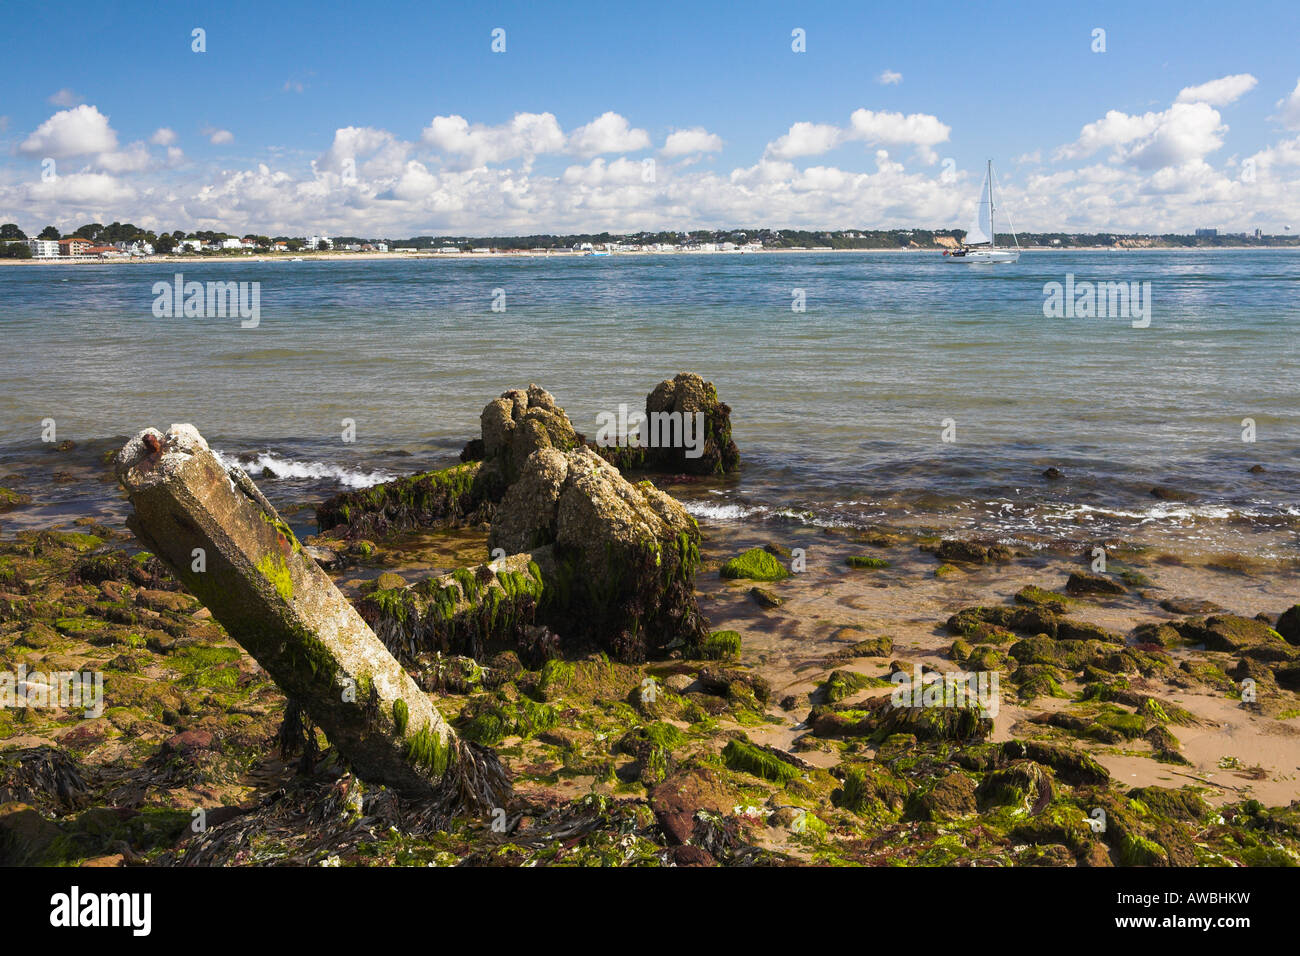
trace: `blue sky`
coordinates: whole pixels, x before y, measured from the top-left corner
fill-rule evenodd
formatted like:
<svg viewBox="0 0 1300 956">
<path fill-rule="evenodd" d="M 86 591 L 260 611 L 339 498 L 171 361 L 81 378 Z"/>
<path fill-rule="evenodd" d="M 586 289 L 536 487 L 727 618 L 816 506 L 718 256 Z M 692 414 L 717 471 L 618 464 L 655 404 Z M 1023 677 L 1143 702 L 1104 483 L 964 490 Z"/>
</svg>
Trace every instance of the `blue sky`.
<svg viewBox="0 0 1300 956">
<path fill-rule="evenodd" d="M 154 9 L 78 3 L 7 6 L 0 38 L 7 78 L 0 118 L 0 218 L 31 228 L 99 217 L 174 228 L 384 234 L 708 227 L 737 224 L 850 226 L 965 225 L 985 157 L 998 164 L 1011 209 L 1025 228 L 1145 230 L 1300 225 L 1296 133 L 1300 125 L 1300 5 L 1180 3 L 1062 5 L 1039 3 L 474 4 L 323 3 L 170 4 Z M 695 129 L 696 152 L 664 151 L 670 133 Z M 1181 92 L 1227 78 L 1201 102 Z M 505 29 L 506 52 L 491 52 L 491 30 Z M 191 51 L 193 28 L 206 31 L 206 53 Z M 791 51 L 794 28 L 806 30 L 806 52 Z M 1084 128 L 1114 117 L 1080 148 Z M 42 162 L 53 158 L 58 178 L 41 180 Z M 1105 53 L 1093 52 L 1095 28 L 1105 29 Z M 521 113 L 552 118 L 510 126 Z M 612 112 L 584 138 L 575 131 Z M 656 161 L 653 183 L 645 180 L 646 159 Z M 1246 182 L 1242 162 L 1257 157 Z"/>
</svg>

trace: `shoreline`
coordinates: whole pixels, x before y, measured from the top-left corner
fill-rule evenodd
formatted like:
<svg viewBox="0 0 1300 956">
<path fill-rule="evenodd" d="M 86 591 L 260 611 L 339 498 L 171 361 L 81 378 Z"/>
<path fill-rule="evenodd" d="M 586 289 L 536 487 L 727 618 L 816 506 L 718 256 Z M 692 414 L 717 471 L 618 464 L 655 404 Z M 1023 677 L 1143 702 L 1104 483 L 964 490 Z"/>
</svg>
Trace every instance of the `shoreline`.
<svg viewBox="0 0 1300 956">
<path fill-rule="evenodd" d="M 520 251 L 448 254 L 432 252 L 406 253 L 309 253 L 299 256 L 292 253 L 231 256 L 155 256 L 93 260 L 79 258 L 23 259 L 0 259 L 0 266 L 76 266 L 238 263 L 293 263 L 295 256 L 303 264 L 311 262 L 411 261 L 440 260 L 444 261 L 496 259 L 567 259 L 637 257 L 670 258 L 676 256 L 815 255 L 943 255 L 942 247 L 910 249 L 772 249 L 738 251 L 612 252 L 605 256 L 592 257 L 585 253 L 558 251 L 543 253 Z M 1036 254 L 1066 252 L 1113 253 L 1143 253 L 1166 252 L 1194 254 L 1202 253 L 1264 251 L 1300 251 L 1300 245 L 1271 246 L 1226 246 L 1204 247 L 1156 246 L 1132 247 L 1063 246 L 1050 248 L 1022 248 L 1021 254 Z"/>
</svg>

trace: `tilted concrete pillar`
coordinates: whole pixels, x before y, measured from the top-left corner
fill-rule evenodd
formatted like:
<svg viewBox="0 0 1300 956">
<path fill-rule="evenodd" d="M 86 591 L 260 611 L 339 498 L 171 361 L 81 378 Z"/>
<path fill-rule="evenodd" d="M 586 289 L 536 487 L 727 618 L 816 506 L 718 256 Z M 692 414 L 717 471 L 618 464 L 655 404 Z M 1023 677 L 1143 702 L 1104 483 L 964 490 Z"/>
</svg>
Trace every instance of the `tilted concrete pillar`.
<svg viewBox="0 0 1300 956">
<path fill-rule="evenodd" d="M 165 435 L 149 428 L 128 441 L 115 460 L 117 474 L 135 509 L 126 524 L 271 676 L 287 696 L 298 702 L 360 778 L 389 786 L 410 796 L 432 798 L 451 812 L 486 813 L 505 804 L 510 791 L 507 775 L 494 754 L 460 738 L 328 577 L 303 550 L 292 531 L 242 470 L 226 470 L 192 425 L 173 425 Z"/>
</svg>

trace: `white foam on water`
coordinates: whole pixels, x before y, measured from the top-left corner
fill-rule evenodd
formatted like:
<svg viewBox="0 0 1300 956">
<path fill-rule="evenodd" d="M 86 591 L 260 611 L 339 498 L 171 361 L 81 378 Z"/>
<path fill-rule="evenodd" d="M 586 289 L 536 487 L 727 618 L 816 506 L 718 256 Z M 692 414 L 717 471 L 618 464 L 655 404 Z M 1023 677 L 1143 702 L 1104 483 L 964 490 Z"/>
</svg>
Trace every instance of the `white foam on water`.
<svg viewBox="0 0 1300 956">
<path fill-rule="evenodd" d="M 214 450 L 218 459 L 226 469 L 236 464 L 256 480 L 267 470 L 276 479 L 295 479 L 332 480 L 349 489 L 367 488 L 380 483 L 392 480 L 397 476 L 380 471 L 367 471 L 319 462 L 303 462 L 285 458 L 270 452 L 263 452 L 251 457 L 229 456 Z"/>
</svg>

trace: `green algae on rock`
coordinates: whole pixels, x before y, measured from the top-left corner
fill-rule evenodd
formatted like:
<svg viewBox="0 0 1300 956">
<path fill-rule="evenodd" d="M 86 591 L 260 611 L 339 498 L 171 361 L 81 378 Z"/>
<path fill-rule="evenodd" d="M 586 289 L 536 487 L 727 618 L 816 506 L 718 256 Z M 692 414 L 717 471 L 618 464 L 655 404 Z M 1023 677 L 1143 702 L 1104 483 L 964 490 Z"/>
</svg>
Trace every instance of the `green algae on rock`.
<svg viewBox="0 0 1300 956">
<path fill-rule="evenodd" d="M 783 580 L 791 573 L 779 560 L 764 548 L 752 548 L 740 555 L 727 561 L 720 570 L 720 577 L 731 579 L 746 579 L 766 582 Z"/>
</svg>

